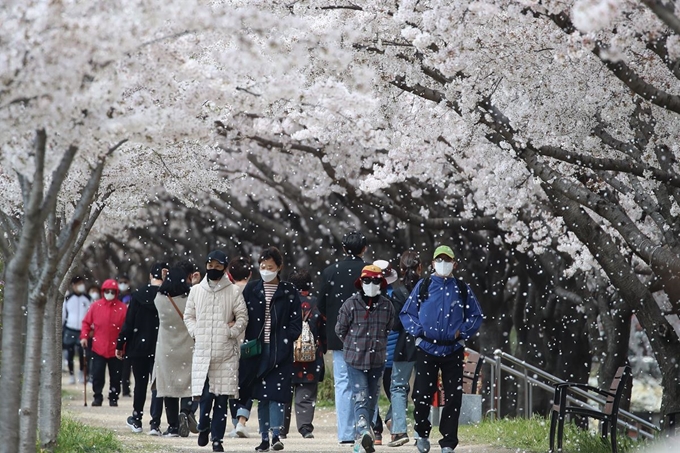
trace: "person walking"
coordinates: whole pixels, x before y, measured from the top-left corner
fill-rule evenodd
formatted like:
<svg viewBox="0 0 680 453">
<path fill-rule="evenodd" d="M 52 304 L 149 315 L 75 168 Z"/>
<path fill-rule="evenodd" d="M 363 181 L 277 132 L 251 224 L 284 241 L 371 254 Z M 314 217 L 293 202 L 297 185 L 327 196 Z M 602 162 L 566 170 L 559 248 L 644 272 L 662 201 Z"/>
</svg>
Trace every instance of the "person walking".
<svg viewBox="0 0 680 453">
<path fill-rule="evenodd" d="M 184 321 L 190 336 L 195 340 L 192 362 L 192 375 L 191 384 L 193 397 L 200 397 L 200 408 L 198 446 L 207 446 L 210 437 L 213 452 L 224 452 L 223 439 L 226 427 L 228 399 L 239 395 L 238 381 L 239 369 L 239 337 L 248 324 L 248 310 L 239 287 L 235 286 L 226 276 L 227 256 L 221 250 L 214 250 L 206 258 L 206 276 L 199 284 L 192 287 L 188 297 L 184 314 Z"/>
<path fill-rule="evenodd" d="M 133 292 L 128 275 L 122 275 L 118 277 L 119 292 L 118 299 L 126 305 L 129 305 L 132 298 L 132 292 Z M 121 377 L 122 395 L 125 397 L 131 397 L 130 382 L 131 372 L 132 372 L 130 359 L 124 357 L 121 372 Z"/>
<path fill-rule="evenodd" d="M 413 394 L 414 406 L 415 430 L 419 437 L 416 442 L 417 452 L 426 453 L 430 450 L 429 438 L 432 426 L 428 419 L 432 398 L 436 390 L 439 371 L 441 371 L 445 398 L 439 429 L 443 437 L 439 442 L 443 453 L 453 453 L 458 443 L 458 426 L 462 396 L 462 383 L 464 359 L 464 342 L 478 331 L 483 319 L 482 311 L 474 294 L 467 284 L 453 276 L 453 271 L 456 267 L 455 255 L 449 246 L 441 245 L 435 250 L 432 263 L 435 273 L 430 277 L 420 281 L 413 289 L 400 314 L 400 318 L 405 330 L 415 338 L 416 351 L 415 378 Z"/>
<path fill-rule="evenodd" d="M 344 358 L 347 365 L 350 384 L 353 393 L 355 426 L 355 431 L 359 434 L 352 450 L 357 453 L 363 450 L 368 453 L 375 451 L 374 443 L 375 439 L 371 424 L 378 398 L 382 373 L 385 365 L 387 344 L 387 337 L 392 327 L 395 315 L 394 308 L 390 300 L 381 294 L 386 288 L 387 283 L 380 268 L 374 265 L 366 265 L 362 270 L 354 286 L 361 290 L 346 300 L 339 311 L 335 331 L 338 337 L 343 343 Z"/>
<path fill-rule="evenodd" d="M 252 407 L 252 399 L 245 402 L 244 407 L 239 407 L 238 399 L 229 399 L 230 413 L 232 420 L 233 428 L 227 436 L 231 438 L 249 438 L 249 433 L 246 426 Z M 243 290 L 252 276 L 252 264 L 249 258 L 240 256 L 230 260 L 227 269 L 227 274 L 233 284 L 237 286 Z M 241 344 L 245 333 L 244 333 L 238 338 Z M 239 382 L 239 387 L 243 387 L 243 383 Z"/>
<path fill-rule="evenodd" d="M 407 444 L 409 440 L 407 432 L 407 419 L 408 397 L 410 390 L 410 381 L 415 362 L 416 349 L 413 337 L 404 329 L 399 316 L 396 316 L 393 330 L 398 336 L 394 351 L 390 388 L 392 413 L 391 434 L 391 439 L 386 446 L 395 447 Z M 396 313 L 400 313 L 411 292 L 418 281 L 422 271 L 422 265 L 417 252 L 409 250 L 401 254 L 399 265 L 401 285 L 395 286 L 392 296 L 392 300 Z"/>
<path fill-rule="evenodd" d="M 261 353 L 248 357 L 241 357 L 240 375 L 239 379 L 243 384 L 239 401 L 239 409 L 244 409 L 248 399 L 258 399 L 258 421 L 262 440 L 256 451 L 268 451 L 271 446 L 275 450 L 282 450 L 284 446 L 280 438 L 280 431 L 283 425 L 285 403 L 290 401 L 292 392 L 293 358 L 293 344 L 300 335 L 302 330 L 301 304 L 297 289 L 289 282 L 281 281 L 280 274 L 283 268 L 283 256 L 276 247 L 268 247 L 262 251 L 258 261 L 261 279 L 248 282 L 242 293 L 246 301 L 250 321 L 246 329 L 245 338 L 246 342 L 253 340 L 261 343 Z"/>
<path fill-rule="evenodd" d="M 324 354 L 327 350 L 326 331 L 326 325 L 325 320 L 319 311 L 317 298 L 310 294 L 312 278 L 307 270 L 304 269 L 292 272 L 289 276 L 289 281 L 298 289 L 301 302 L 303 323 L 307 323 L 316 345 L 316 359 L 309 362 L 302 362 L 294 361 L 292 382 L 293 386 L 293 402 L 286 402 L 284 427 L 282 437 L 288 434 L 290 428 L 292 408 L 294 403 L 297 430 L 303 438 L 312 439 L 314 428 L 313 422 L 318 391 L 318 384 L 323 380 L 325 375 Z"/>
<path fill-rule="evenodd" d="M 337 417 L 337 434 L 340 444 L 353 444 L 356 436 L 354 414 L 352 403 L 352 390 L 349 385 L 347 366 L 343 353 L 343 345 L 335 330 L 339 310 L 343 304 L 356 290 L 354 283 L 359 276 L 365 263 L 362 258 L 366 250 L 366 238 L 361 232 L 351 231 L 344 236 L 342 242 L 343 250 L 346 255 L 344 259 L 329 266 L 322 272 L 318 306 L 322 316 L 326 318 L 328 349 L 332 351 L 336 411 Z"/>
<path fill-rule="evenodd" d="M 62 309 L 63 328 L 62 339 L 62 345 L 67 353 L 67 363 L 69 374 L 69 384 L 76 384 L 76 377 L 74 373 L 74 359 L 77 352 L 79 361 L 79 374 L 78 379 L 80 383 L 84 382 L 85 378 L 84 374 L 85 360 L 84 348 L 80 345 L 80 337 L 83 320 L 92 302 L 86 292 L 86 287 L 84 279 L 79 276 L 74 276 L 71 281 L 71 291 L 66 297 Z"/>
<path fill-rule="evenodd" d="M 128 359 L 131 365 L 134 378 L 134 388 L 133 411 L 126 421 L 127 426 L 135 433 L 142 433 L 142 422 L 143 410 L 145 404 L 150 376 L 153 371 L 156 345 L 158 334 L 159 321 L 158 312 L 154 303 L 159 288 L 162 282 L 163 270 L 170 266 L 166 263 L 155 263 L 150 270 L 148 284 L 134 292 L 128 305 L 125 322 L 119 334 L 116 349 L 116 357 L 121 360 Z M 155 410 L 151 410 L 152 414 L 150 425 L 151 430 L 158 430 L 159 420 L 154 420 Z M 152 397 L 152 405 L 161 403 Z"/>
<path fill-rule="evenodd" d="M 118 299 L 118 283 L 112 279 L 108 279 L 102 284 L 103 298 L 94 302 L 83 319 L 81 326 L 80 343 L 83 348 L 88 348 L 88 338 L 92 332 L 91 342 L 92 364 L 91 368 L 93 395 L 92 406 L 101 406 L 103 401 L 102 391 L 104 386 L 106 370 L 108 366 L 110 387 L 108 397 L 110 406 L 118 406 L 118 400 L 120 393 L 121 371 L 121 361 L 115 357 L 116 344 L 119 333 L 125 321 L 127 306 Z"/>
<path fill-rule="evenodd" d="M 156 390 L 156 397 L 164 404 L 168 428 L 165 434 L 169 437 L 187 437 L 190 432 L 198 433 L 192 400 L 191 383 L 191 366 L 194 343 L 184 322 L 184 313 L 191 285 L 200 283 L 200 275 L 191 262 L 185 260 L 177 263 L 170 268 L 153 301 L 158 311 L 159 323 L 158 336 L 155 349 L 155 358 L 152 385 Z"/>
</svg>

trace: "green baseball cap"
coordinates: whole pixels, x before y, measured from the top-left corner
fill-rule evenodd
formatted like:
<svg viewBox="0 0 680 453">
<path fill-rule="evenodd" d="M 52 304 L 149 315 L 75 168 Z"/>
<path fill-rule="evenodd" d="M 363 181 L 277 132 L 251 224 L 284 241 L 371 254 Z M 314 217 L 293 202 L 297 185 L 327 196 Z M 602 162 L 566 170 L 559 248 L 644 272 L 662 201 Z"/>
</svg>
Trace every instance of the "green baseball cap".
<svg viewBox="0 0 680 453">
<path fill-rule="evenodd" d="M 454 253 L 450 247 L 445 245 L 440 245 L 435 251 L 432 259 L 436 259 L 438 255 L 445 255 L 451 258 L 451 259 L 455 259 L 455 257 Z"/>
</svg>

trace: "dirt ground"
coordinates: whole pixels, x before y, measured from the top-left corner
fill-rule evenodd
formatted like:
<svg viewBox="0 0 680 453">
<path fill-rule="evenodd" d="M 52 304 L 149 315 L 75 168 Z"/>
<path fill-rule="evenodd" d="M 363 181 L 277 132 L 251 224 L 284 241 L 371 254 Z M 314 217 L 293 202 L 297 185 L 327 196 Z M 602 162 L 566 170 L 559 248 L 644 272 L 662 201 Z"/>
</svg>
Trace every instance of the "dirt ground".
<svg viewBox="0 0 680 453">
<path fill-rule="evenodd" d="M 211 444 L 201 448 L 197 444 L 197 435 L 191 434 L 186 438 L 166 438 L 147 435 L 149 418 L 145 415 L 143 433 L 132 433 L 125 423 L 132 410 L 132 397 L 120 398 L 118 407 L 109 407 L 106 398 L 102 407 L 91 407 L 92 398 L 91 385 L 87 387 L 88 405 L 84 407 L 83 385 L 68 384 L 65 377 L 63 384 L 64 393 L 63 408 L 64 412 L 87 425 L 111 429 L 130 451 L 147 452 L 187 453 L 192 452 L 212 452 Z M 314 439 L 304 439 L 295 431 L 283 442 L 285 446 L 284 452 L 328 452 L 351 453 L 351 445 L 339 445 L 336 436 L 336 420 L 333 408 L 317 408 L 314 420 Z M 251 437 L 246 439 L 224 439 L 224 447 L 227 452 L 253 453 L 260 440 L 257 430 L 257 423 L 256 408 L 248 424 Z M 465 444 L 465 439 L 461 439 L 461 443 L 456 450 L 457 453 L 511 453 L 515 451 L 486 445 L 473 445 Z M 376 447 L 377 452 L 411 453 L 416 451 L 412 440 L 409 444 L 399 447 L 391 448 L 384 445 Z M 432 453 L 439 451 L 437 441 L 439 437 L 436 429 L 432 438 Z M 167 425 L 163 416 L 162 430 L 166 429 Z M 145 408 L 148 412 L 149 396 Z M 229 422 L 227 432 L 231 429 Z"/>
</svg>

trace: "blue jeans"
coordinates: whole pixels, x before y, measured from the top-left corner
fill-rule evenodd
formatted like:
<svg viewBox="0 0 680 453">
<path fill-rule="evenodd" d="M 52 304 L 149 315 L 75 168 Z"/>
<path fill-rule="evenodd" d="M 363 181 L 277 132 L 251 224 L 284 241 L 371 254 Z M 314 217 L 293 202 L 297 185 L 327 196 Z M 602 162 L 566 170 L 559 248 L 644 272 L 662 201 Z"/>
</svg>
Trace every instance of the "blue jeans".
<svg viewBox="0 0 680 453">
<path fill-rule="evenodd" d="M 333 355 L 333 367 L 335 390 L 335 399 L 337 418 L 337 432 L 339 441 L 355 441 L 355 420 L 352 402 L 352 394 L 348 374 L 348 367 L 344 359 L 343 351 L 332 351 Z"/>
<path fill-rule="evenodd" d="M 210 429 L 211 437 L 211 441 L 222 441 L 226 430 L 226 426 L 228 402 L 228 395 L 216 395 L 209 392 L 209 381 L 207 377 L 199 403 L 200 409 L 200 413 L 198 426 L 198 430 L 202 432 Z M 211 420 L 210 414 L 212 410 L 213 415 Z"/>
<path fill-rule="evenodd" d="M 359 433 L 369 428 L 374 415 L 379 393 L 381 379 L 384 366 L 367 370 L 362 370 L 356 369 L 348 365 L 347 369 L 351 386 L 353 392 L 354 406 L 354 414 L 356 422 L 356 432 Z"/>
<path fill-rule="evenodd" d="M 260 400 L 258 403 L 258 415 L 259 429 L 263 440 L 268 438 L 268 434 L 271 427 L 274 437 L 278 437 L 280 431 L 283 425 L 284 419 L 284 415 L 285 403 L 267 400 Z"/>
<path fill-rule="evenodd" d="M 415 363 L 416 362 L 394 362 L 392 370 L 391 383 L 392 426 L 391 433 L 399 434 L 400 433 L 407 433 L 407 421 L 408 395 L 410 388 L 409 382 Z"/>
</svg>

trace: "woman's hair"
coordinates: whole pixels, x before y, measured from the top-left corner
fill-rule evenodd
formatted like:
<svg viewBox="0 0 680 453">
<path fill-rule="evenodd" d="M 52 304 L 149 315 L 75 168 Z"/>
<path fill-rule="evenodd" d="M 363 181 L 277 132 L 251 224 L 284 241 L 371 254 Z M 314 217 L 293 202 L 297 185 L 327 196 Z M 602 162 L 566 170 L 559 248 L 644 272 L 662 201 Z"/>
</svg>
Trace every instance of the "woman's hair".
<svg viewBox="0 0 680 453">
<path fill-rule="evenodd" d="M 278 268 L 283 265 L 283 257 L 281 253 L 277 248 L 272 246 L 267 248 L 263 250 L 259 258 L 258 263 L 262 263 L 264 261 L 269 259 L 273 259 Z"/>
<path fill-rule="evenodd" d="M 229 262 L 227 269 L 232 278 L 236 281 L 242 281 L 247 279 L 251 275 L 252 271 L 252 265 L 249 258 L 241 256 L 233 259 Z"/>
<path fill-rule="evenodd" d="M 402 275 L 401 279 L 404 285 L 409 292 L 414 288 L 420 277 L 418 273 L 418 268 L 421 263 L 418 253 L 412 250 L 408 250 L 403 252 L 400 259 L 400 271 Z"/>
<path fill-rule="evenodd" d="M 166 277 L 159 289 L 159 293 L 172 297 L 187 295 L 190 291 L 189 279 L 191 272 L 187 272 L 187 267 L 174 266 L 170 268 Z"/>
<path fill-rule="evenodd" d="M 300 269 L 292 272 L 289 276 L 288 280 L 295 285 L 296 288 L 300 291 L 309 291 L 311 288 L 312 278 L 309 272 L 305 269 Z"/>
<path fill-rule="evenodd" d="M 192 262 L 189 260 L 181 260 L 176 263 L 173 267 L 181 269 L 186 272 L 187 276 L 192 274 L 198 270 L 197 266 Z"/>
</svg>

